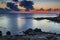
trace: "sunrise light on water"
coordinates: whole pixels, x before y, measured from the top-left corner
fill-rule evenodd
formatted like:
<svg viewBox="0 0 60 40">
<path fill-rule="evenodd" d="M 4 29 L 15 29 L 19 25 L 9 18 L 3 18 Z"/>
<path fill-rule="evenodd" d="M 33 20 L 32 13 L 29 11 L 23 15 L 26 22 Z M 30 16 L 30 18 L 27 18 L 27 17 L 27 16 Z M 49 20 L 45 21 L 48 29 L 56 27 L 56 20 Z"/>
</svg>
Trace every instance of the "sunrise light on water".
<svg viewBox="0 0 60 40">
<path fill-rule="evenodd" d="M 0 0 L 0 40 L 60 40 L 60 0 Z"/>
</svg>

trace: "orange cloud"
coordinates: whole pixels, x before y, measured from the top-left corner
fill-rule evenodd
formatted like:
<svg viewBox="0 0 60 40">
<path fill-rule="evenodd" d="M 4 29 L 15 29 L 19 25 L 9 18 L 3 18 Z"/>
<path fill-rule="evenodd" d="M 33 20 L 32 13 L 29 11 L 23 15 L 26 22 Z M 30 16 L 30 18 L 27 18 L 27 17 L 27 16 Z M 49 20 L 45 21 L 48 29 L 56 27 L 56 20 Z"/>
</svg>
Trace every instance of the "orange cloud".
<svg viewBox="0 0 60 40">
<path fill-rule="evenodd" d="M 6 8 L 7 7 L 6 4 L 0 4 L 0 8 Z"/>
<path fill-rule="evenodd" d="M 38 9 L 42 8 L 46 9 L 51 8 L 60 8 L 60 6 L 58 5 L 48 5 L 50 6 L 46 5 L 35 4 L 33 5 L 35 9 Z M 0 4 L 0 8 L 6 8 L 7 7 L 6 4 Z M 20 6 L 17 4 L 19 9 L 24 9 L 25 11 L 25 8 Z"/>
</svg>

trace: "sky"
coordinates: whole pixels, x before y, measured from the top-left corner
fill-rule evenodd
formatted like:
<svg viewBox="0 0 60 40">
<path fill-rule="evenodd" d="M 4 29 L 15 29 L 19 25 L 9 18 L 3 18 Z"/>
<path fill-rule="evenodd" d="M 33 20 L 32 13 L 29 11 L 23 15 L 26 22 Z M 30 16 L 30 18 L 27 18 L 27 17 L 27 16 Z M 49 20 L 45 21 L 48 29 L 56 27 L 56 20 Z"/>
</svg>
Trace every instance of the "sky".
<svg viewBox="0 0 60 40">
<path fill-rule="evenodd" d="M 33 5 L 35 9 L 39 9 L 42 8 L 46 9 L 51 8 L 60 8 L 60 7 L 59 3 L 60 5 L 60 0 L 31 0 L 32 1 L 34 2 L 34 5 Z M 6 7 L 5 2 L 10 2 L 13 0 L 0 0 L 0 6 L 1 4 L 0 8 L 3 7 L 3 8 Z M 3 1 L 4 3 L 2 6 L 1 1 Z M 22 0 L 18 0 L 20 1 Z M 29 1 L 31 1 L 29 0 L 27 0 Z"/>
</svg>

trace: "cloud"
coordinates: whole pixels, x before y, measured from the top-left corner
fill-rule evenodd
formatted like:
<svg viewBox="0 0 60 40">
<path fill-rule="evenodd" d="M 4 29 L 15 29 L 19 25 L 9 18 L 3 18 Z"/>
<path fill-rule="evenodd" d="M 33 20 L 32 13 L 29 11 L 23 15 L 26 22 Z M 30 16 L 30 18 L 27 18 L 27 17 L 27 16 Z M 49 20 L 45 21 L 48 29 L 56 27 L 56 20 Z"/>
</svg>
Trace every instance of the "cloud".
<svg viewBox="0 0 60 40">
<path fill-rule="evenodd" d="M 9 2 L 11 3 L 7 3 L 7 7 L 8 7 L 13 10 L 18 11 L 19 11 L 18 6 L 13 3 Z"/>
<path fill-rule="evenodd" d="M 34 3 L 31 1 L 27 1 L 25 0 L 24 2 L 24 0 L 20 2 L 20 6 L 21 6 L 27 9 L 25 10 L 27 11 L 35 9 L 33 7 L 33 5 Z"/>
<path fill-rule="evenodd" d="M 12 1 L 18 2 L 18 0 L 14 0 Z"/>
<path fill-rule="evenodd" d="M 19 6 L 21 6 L 25 8 L 26 10 L 27 11 L 35 9 L 33 7 L 33 3 L 34 5 L 33 1 L 25 1 L 27 0 L 20 1 L 20 2 L 17 0 L 13 0 L 13 2 L 19 2 L 19 4 Z M 7 3 L 7 7 L 8 7 L 13 10 L 18 11 L 19 11 L 19 8 L 18 9 L 17 5 L 13 4 L 15 3 L 9 2 Z"/>
</svg>

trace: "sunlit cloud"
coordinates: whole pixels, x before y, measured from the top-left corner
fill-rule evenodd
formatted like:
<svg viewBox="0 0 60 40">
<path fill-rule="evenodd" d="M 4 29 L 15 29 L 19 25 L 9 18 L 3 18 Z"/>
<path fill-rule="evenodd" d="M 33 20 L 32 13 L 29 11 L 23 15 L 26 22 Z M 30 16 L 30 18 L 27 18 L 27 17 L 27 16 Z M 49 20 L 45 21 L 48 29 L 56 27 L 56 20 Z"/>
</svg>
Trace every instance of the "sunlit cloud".
<svg viewBox="0 0 60 40">
<path fill-rule="evenodd" d="M 30 0 L 34 2 L 34 5 L 33 5 L 35 9 L 38 9 L 42 8 L 46 9 L 51 8 L 60 8 L 59 4 L 60 6 L 60 0 L 36 0 L 38 1 L 34 0 Z M 14 2 L 12 0 L 8 0 L 6 2 Z M 5 6 L 0 6 L 0 9 L 2 7 L 6 7 L 6 6 L 4 2 L 4 4 Z M 26 8 L 20 7 L 19 6 L 20 9 L 24 9 Z M 20 1 L 22 0 L 18 0 Z M 0 5 L 2 5 L 1 3 Z"/>
</svg>

